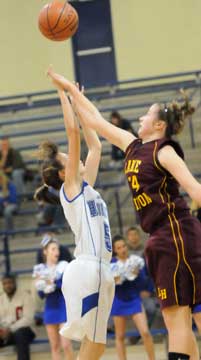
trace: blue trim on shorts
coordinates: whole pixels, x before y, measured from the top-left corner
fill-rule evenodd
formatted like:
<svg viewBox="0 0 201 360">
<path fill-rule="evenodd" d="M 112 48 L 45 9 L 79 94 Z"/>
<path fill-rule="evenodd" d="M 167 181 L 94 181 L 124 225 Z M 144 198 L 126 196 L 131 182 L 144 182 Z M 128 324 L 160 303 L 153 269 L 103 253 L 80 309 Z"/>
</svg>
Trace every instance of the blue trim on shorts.
<svg viewBox="0 0 201 360">
<path fill-rule="evenodd" d="M 194 305 L 192 309 L 192 312 L 193 314 L 201 312 L 201 304 L 196 304 L 198 305 Z"/>
<path fill-rule="evenodd" d="M 83 194 L 84 187 L 85 187 L 89 184 L 83 181 L 82 186 L 80 193 L 76 195 L 73 199 L 69 200 L 65 192 L 64 187 L 64 183 L 62 186 L 63 193 L 65 200 L 69 203 L 71 203 L 76 200 L 79 196 Z"/>
<path fill-rule="evenodd" d="M 88 312 L 95 307 L 99 306 L 98 305 L 99 293 L 97 292 L 98 293 L 94 293 L 82 299 L 82 311 L 81 315 L 82 317 Z"/>
<path fill-rule="evenodd" d="M 101 280 L 101 263 L 102 265 L 101 260 L 101 259 L 100 257 L 99 264 L 99 279 L 98 292 L 100 295 Z M 98 311 L 99 309 L 97 304 L 96 316 L 95 323 L 94 335 L 93 340 L 95 342 L 96 335 L 97 325 Z"/>
</svg>

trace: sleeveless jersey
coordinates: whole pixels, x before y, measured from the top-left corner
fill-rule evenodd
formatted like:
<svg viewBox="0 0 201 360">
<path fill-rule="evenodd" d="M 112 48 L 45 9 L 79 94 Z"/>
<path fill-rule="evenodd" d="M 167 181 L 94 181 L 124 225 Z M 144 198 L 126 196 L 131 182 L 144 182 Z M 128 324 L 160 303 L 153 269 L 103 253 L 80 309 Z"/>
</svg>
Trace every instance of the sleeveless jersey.
<svg viewBox="0 0 201 360">
<path fill-rule="evenodd" d="M 170 139 L 163 139 L 151 141 L 143 144 L 141 139 L 136 139 L 127 147 L 125 155 L 125 165 L 124 169 L 132 195 L 134 207 L 138 214 L 142 228 L 146 233 L 152 233 L 162 225 L 167 223 L 169 220 L 168 216 L 174 213 L 178 219 L 189 214 L 189 210 L 185 201 L 179 193 L 179 185 L 175 179 L 161 166 L 158 160 L 158 152 L 163 146 L 168 145 L 172 146 L 179 156 L 183 158 L 183 151 L 178 143 Z"/>
<path fill-rule="evenodd" d="M 64 185 L 62 185 L 60 192 L 60 199 L 64 212 L 66 218 L 75 236 L 75 242 L 76 246 L 74 254 L 76 258 L 80 255 L 92 255 L 110 262 L 112 252 L 111 237 L 109 221 L 107 207 L 105 203 L 98 192 L 85 182 L 83 182 L 81 192 L 73 200 L 69 200 L 65 194 Z"/>
</svg>

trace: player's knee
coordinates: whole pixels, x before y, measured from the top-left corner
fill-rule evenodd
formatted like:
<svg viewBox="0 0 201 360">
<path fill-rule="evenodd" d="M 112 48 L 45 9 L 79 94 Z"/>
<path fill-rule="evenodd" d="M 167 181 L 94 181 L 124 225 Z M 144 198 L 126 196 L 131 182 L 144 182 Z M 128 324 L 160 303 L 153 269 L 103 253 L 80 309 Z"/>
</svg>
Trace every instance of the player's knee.
<svg viewBox="0 0 201 360">
<path fill-rule="evenodd" d="M 64 343 L 63 342 L 62 347 L 65 353 L 73 352 L 72 351 L 72 346 L 70 341 L 68 341 Z"/>
<path fill-rule="evenodd" d="M 124 342 L 125 338 L 125 334 L 123 333 L 118 333 L 115 335 L 116 341 Z"/>
<path fill-rule="evenodd" d="M 51 349 L 53 353 L 59 353 L 60 351 L 60 343 L 55 341 L 56 342 L 52 342 L 51 345 Z"/>
<path fill-rule="evenodd" d="M 149 339 L 151 336 L 151 335 L 148 329 L 142 329 L 141 332 L 141 337 L 145 340 Z"/>
</svg>

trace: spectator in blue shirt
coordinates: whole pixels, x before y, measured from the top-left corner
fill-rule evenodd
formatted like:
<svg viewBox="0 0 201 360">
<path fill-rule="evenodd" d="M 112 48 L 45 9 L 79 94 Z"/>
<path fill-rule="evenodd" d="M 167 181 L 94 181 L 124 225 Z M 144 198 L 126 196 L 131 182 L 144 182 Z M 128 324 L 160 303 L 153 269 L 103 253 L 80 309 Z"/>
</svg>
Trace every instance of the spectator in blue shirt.
<svg viewBox="0 0 201 360">
<path fill-rule="evenodd" d="M 4 171 L 0 171 L 0 216 L 4 216 L 5 222 L 5 230 L 13 230 L 13 215 L 17 210 L 17 197 L 16 188 L 14 184 L 8 180 L 6 176 L 3 172 Z"/>
</svg>

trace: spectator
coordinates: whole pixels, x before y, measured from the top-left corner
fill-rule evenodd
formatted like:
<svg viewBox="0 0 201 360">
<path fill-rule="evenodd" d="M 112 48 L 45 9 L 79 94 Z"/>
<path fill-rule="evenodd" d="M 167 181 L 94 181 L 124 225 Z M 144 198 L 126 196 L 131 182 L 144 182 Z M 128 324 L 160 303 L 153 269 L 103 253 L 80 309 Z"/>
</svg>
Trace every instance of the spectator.
<svg viewBox="0 0 201 360">
<path fill-rule="evenodd" d="M 143 340 L 144 346 L 149 360 L 155 360 L 153 341 L 148 328 L 147 321 L 140 296 L 140 288 L 143 287 L 144 279 L 143 269 L 144 265 L 144 260 L 138 256 L 128 254 L 128 249 L 125 241 L 122 236 L 117 235 L 113 239 L 113 252 L 115 255 L 112 260 L 111 268 L 116 282 L 115 293 L 111 314 L 114 320 L 116 340 L 116 347 L 119 360 L 123 360 L 126 359 L 126 349 L 124 344 L 126 323 L 126 317 L 131 316 L 133 321 L 137 328 Z"/>
<path fill-rule="evenodd" d="M 144 250 L 144 245 L 141 238 L 139 229 L 136 227 L 129 227 L 126 233 L 127 242 L 129 251 L 132 253 L 134 253 L 136 255 L 143 256 Z"/>
<path fill-rule="evenodd" d="M 59 335 L 59 331 L 61 327 L 66 321 L 66 308 L 64 298 L 61 289 L 63 274 L 68 263 L 65 261 L 59 261 L 59 247 L 56 239 L 47 236 L 42 241 L 44 262 L 34 266 L 33 275 L 35 279 L 35 285 L 40 297 L 45 299 L 44 322 L 50 343 L 52 356 L 52 359 L 60 360 L 60 350 L 62 348 L 68 360 L 73 360 L 74 358 L 71 341 Z"/>
<path fill-rule="evenodd" d="M 73 256 L 72 255 L 66 246 L 60 245 L 59 246 L 59 259 L 57 260 L 61 261 L 63 260 L 69 262 L 70 262 L 73 260 Z M 45 233 L 41 242 L 42 247 L 44 247 L 47 242 L 50 241 L 56 241 L 58 244 L 58 240 L 56 238 L 54 233 Z M 36 263 L 43 263 L 44 261 L 43 253 L 43 249 L 39 249 L 37 253 Z"/>
<path fill-rule="evenodd" d="M 29 346 L 33 339 L 34 339 L 35 335 L 31 327 L 33 321 L 34 309 L 33 302 L 30 293 L 26 291 L 18 290 L 15 276 L 11 274 L 3 276 L 2 282 L 3 293 L 0 297 L 0 348 L 9 345 L 15 345 L 17 352 L 17 360 L 30 360 L 30 351 Z"/>
<path fill-rule="evenodd" d="M 17 205 L 17 197 L 16 188 L 14 184 L 8 180 L 4 173 L 0 169 L 0 216 L 4 216 L 5 222 L 5 228 L 8 232 L 8 230 L 13 230 L 13 215 L 17 210 L 18 206 Z"/>
<path fill-rule="evenodd" d="M 144 270 L 144 278 L 145 280 L 142 288 L 140 294 L 148 319 L 148 323 L 150 327 L 151 326 L 154 320 L 155 316 L 157 312 L 157 301 L 155 295 L 155 291 L 152 279 L 150 278 L 146 264 L 145 263 Z M 128 247 L 130 254 L 132 254 L 140 256 L 144 258 L 144 247 L 140 234 L 140 230 L 136 227 L 130 227 L 127 231 L 126 236 L 127 234 L 127 241 Z"/>
<path fill-rule="evenodd" d="M 120 128 L 128 131 L 132 133 L 134 133 L 133 129 L 130 122 L 127 120 L 122 118 L 122 117 L 117 111 L 115 111 L 110 114 L 111 123 L 114 125 Z M 114 145 L 112 145 L 111 156 L 111 157 L 114 162 L 125 159 L 124 158 L 124 152 Z"/>
<path fill-rule="evenodd" d="M 63 210 L 60 204 L 58 204 L 58 201 L 53 204 L 51 204 L 38 197 L 36 201 L 38 202 L 39 209 L 39 213 L 36 216 L 38 224 L 38 226 L 42 227 L 44 226 L 48 226 L 63 227 L 66 222 L 64 215 Z M 55 197 L 59 200 L 59 192 L 55 191 L 52 187 L 51 190 L 55 193 Z M 50 186 L 48 190 L 49 192 L 50 190 Z"/>
<path fill-rule="evenodd" d="M 19 194 L 20 195 L 24 193 L 24 179 L 25 167 L 23 159 L 19 151 L 11 147 L 8 137 L 4 137 L 1 141 L 0 160 L 0 168 L 3 169 L 4 173 L 12 180 L 16 187 L 18 195 Z"/>
</svg>

